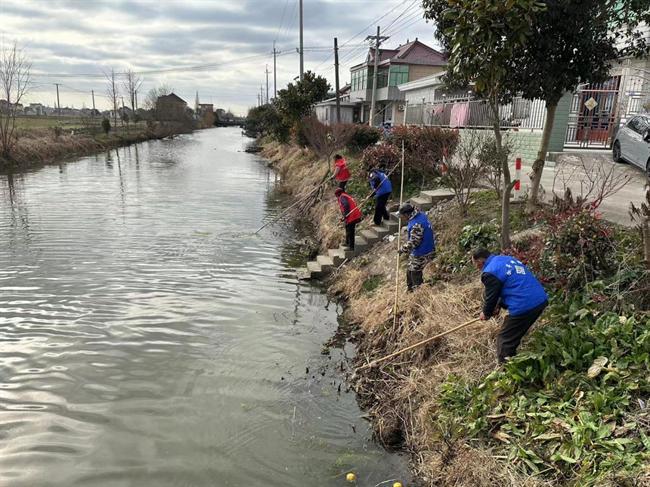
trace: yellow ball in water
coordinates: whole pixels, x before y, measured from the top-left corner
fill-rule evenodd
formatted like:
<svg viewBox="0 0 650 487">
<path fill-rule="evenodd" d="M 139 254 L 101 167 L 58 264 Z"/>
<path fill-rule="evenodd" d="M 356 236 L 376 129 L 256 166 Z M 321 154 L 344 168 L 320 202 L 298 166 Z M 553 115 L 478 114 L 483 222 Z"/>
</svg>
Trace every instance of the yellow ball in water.
<svg viewBox="0 0 650 487">
<path fill-rule="evenodd" d="M 352 472 L 351 472 L 346 475 L 347 482 L 355 482 L 356 478 L 356 475 Z"/>
<path fill-rule="evenodd" d="M 393 485 L 393 487 L 403 487 L 402 483 L 400 482 L 395 482 Z"/>
</svg>

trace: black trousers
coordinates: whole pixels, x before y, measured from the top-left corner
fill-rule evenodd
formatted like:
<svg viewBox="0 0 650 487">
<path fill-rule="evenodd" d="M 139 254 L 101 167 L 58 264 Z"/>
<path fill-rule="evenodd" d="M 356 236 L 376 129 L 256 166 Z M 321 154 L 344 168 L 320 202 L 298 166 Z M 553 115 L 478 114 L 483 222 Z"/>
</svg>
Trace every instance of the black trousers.
<svg viewBox="0 0 650 487">
<path fill-rule="evenodd" d="M 497 353 L 499 362 L 502 363 L 509 357 L 515 355 L 517 349 L 522 339 L 530 328 L 539 317 L 547 306 L 549 302 L 545 302 L 522 315 L 513 316 L 509 315 L 505 318 L 504 323 L 497 336 L 496 345 L 497 343 Z"/>
<path fill-rule="evenodd" d="M 407 288 L 409 292 L 413 291 L 423 283 L 423 270 L 407 270 Z"/>
<path fill-rule="evenodd" d="M 347 180 L 345 181 L 338 181 L 338 187 L 344 191 L 345 191 L 346 187 L 348 181 Z"/>
<path fill-rule="evenodd" d="M 373 220 L 374 224 L 378 226 L 382 224 L 382 219 L 389 220 L 390 216 L 388 212 L 386 206 L 391 193 L 379 196 L 376 199 L 375 211 Z"/>
<path fill-rule="evenodd" d="M 352 222 L 345 225 L 346 235 L 346 245 L 350 250 L 354 250 L 355 242 L 355 228 L 359 221 L 360 220 L 356 220 Z"/>
</svg>

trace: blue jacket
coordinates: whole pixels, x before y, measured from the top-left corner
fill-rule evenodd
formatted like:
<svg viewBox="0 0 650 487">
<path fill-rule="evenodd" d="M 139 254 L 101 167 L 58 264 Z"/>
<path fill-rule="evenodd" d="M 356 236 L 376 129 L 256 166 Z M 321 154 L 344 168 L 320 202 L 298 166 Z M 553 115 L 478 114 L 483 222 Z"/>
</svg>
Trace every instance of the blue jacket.
<svg viewBox="0 0 650 487">
<path fill-rule="evenodd" d="M 392 185 L 389 178 L 381 171 L 372 171 L 371 176 L 370 185 L 373 190 L 375 190 L 375 198 L 388 194 L 392 192 Z"/>
<path fill-rule="evenodd" d="M 409 240 L 411 237 L 411 233 L 412 229 L 415 224 L 420 224 L 424 230 L 421 244 L 414 248 L 410 254 L 417 257 L 427 255 L 435 250 L 435 238 L 432 227 L 425 213 L 418 211 L 417 215 L 410 219 L 407 227 Z"/>
<path fill-rule="evenodd" d="M 499 295 L 503 307 L 507 309 L 511 316 L 522 315 L 548 301 L 548 297 L 543 287 L 526 266 L 514 257 L 502 255 L 492 255 L 486 260 L 483 270 L 483 275 L 492 275 L 502 284 Z M 489 314 L 492 309 L 486 310 Z"/>
</svg>

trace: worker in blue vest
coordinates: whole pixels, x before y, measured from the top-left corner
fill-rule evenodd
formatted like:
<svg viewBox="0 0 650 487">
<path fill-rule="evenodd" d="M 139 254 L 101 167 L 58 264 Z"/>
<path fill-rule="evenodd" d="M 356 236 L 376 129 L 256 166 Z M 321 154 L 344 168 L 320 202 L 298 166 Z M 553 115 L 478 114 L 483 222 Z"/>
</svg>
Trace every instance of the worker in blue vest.
<svg viewBox="0 0 650 487">
<path fill-rule="evenodd" d="M 501 308 L 507 309 L 508 314 L 497 337 L 497 353 L 499 362 L 503 363 L 507 358 L 514 355 L 523 337 L 548 305 L 548 297 L 543 287 L 527 267 L 516 258 L 504 255 L 493 255 L 487 250 L 482 248 L 475 251 L 472 256 L 473 262 L 477 269 L 481 271 L 481 280 L 485 288 L 484 306 L 480 316 L 480 320 L 487 320 L 494 316 L 498 316 Z"/>
<path fill-rule="evenodd" d="M 435 237 L 433 228 L 426 214 L 410 204 L 406 202 L 399 210 L 399 214 L 403 224 L 407 225 L 408 236 L 408 240 L 399 250 L 400 254 L 409 253 L 407 272 L 407 286 L 409 291 L 412 291 L 423 283 L 423 270 L 427 263 L 433 256 L 435 252 Z"/>
<path fill-rule="evenodd" d="M 392 185 L 387 175 L 379 169 L 372 169 L 369 174 L 369 182 L 375 197 L 375 211 L 373 220 L 375 225 L 380 226 L 383 220 L 389 220 L 389 214 L 386 207 L 389 198 L 392 192 Z"/>
</svg>

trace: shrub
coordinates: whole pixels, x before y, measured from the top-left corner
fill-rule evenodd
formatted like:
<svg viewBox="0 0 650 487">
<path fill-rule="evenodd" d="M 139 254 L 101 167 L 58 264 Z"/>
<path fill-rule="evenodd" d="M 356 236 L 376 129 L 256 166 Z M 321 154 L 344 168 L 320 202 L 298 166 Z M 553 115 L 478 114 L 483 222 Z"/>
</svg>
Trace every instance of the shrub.
<svg viewBox="0 0 650 487">
<path fill-rule="evenodd" d="M 586 208 L 575 208 L 562 213 L 550 216 L 548 224 L 548 235 L 545 246 L 540 262 L 540 270 L 545 280 L 553 283 L 566 292 L 582 288 L 589 282 L 611 276 L 617 267 L 614 261 L 613 245 L 611 239 L 611 229 L 598 215 L 595 210 Z"/>
<path fill-rule="evenodd" d="M 358 152 L 362 151 L 371 146 L 375 145 L 381 139 L 381 132 L 379 129 L 363 124 L 354 125 L 353 132 L 350 140 L 347 145 L 347 148 L 352 151 Z"/>
<path fill-rule="evenodd" d="M 480 247 L 489 249 L 498 248 L 499 240 L 499 227 L 493 222 L 471 225 L 464 226 L 459 237 L 459 247 L 463 250 L 468 251 Z"/>
<path fill-rule="evenodd" d="M 109 120 L 108 118 L 104 118 L 101 123 L 102 129 L 106 135 L 107 134 L 109 133 L 111 129 L 111 125 Z"/>
<path fill-rule="evenodd" d="M 459 142 L 459 136 L 458 131 L 433 127 L 399 126 L 393 129 L 390 142 L 400 153 L 404 142 L 405 158 L 405 179 L 413 181 L 419 180 L 423 184 L 426 180 L 437 176 L 440 172 L 440 167 L 443 162 L 454 153 Z"/>
<path fill-rule="evenodd" d="M 63 130 L 61 126 L 57 125 L 52 127 L 53 133 L 55 138 L 57 139 L 63 134 Z"/>
<path fill-rule="evenodd" d="M 389 171 L 395 167 L 400 160 L 400 152 L 395 146 L 388 144 L 382 144 L 378 145 L 372 146 L 364 150 L 361 160 L 366 173 L 373 168 L 383 168 Z"/>
</svg>

